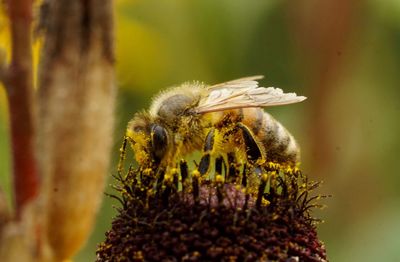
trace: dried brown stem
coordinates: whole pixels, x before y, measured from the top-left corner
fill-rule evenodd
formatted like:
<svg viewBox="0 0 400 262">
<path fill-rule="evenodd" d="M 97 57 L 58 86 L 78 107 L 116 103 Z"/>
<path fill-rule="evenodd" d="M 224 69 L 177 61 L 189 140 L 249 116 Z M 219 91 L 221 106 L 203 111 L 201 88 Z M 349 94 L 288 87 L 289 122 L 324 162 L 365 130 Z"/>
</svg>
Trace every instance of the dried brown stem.
<svg viewBox="0 0 400 262">
<path fill-rule="evenodd" d="M 43 178 L 42 193 L 44 204 L 45 237 L 52 250 L 55 262 L 71 258 L 85 242 L 92 228 L 97 211 L 103 195 L 104 183 L 108 173 L 109 155 L 112 143 L 113 117 L 114 99 L 115 101 L 113 38 L 112 1 L 106 0 L 101 2 L 86 0 L 60 0 L 56 1 L 45 1 L 42 10 L 44 40 L 38 78 L 38 110 L 37 135 L 39 160 L 38 167 Z"/>
<path fill-rule="evenodd" d="M 5 52 L 3 49 L 0 49 L 0 83 L 6 84 L 7 80 L 7 70 L 8 70 L 5 57 L 6 57 Z"/>
<path fill-rule="evenodd" d="M 8 2 L 11 27 L 12 51 L 11 64 L 5 73 L 7 78 L 5 82 L 8 96 L 10 111 L 11 133 L 12 146 L 13 166 L 14 191 L 15 197 L 16 213 L 19 217 L 23 206 L 33 199 L 38 193 L 39 182 L 34 154 L 34 126 L 32 104 L 33 91 L 32 62 L 31 44 L 32 0 L 12 0 Z"/>
<path fill-rule="evenodd" d="M 0 231 L 1 231 L 4 225 L 8 222 L 10 213 L 7 204 L 6 197 L 1 187 L 0 190 Z"/>
</svg>

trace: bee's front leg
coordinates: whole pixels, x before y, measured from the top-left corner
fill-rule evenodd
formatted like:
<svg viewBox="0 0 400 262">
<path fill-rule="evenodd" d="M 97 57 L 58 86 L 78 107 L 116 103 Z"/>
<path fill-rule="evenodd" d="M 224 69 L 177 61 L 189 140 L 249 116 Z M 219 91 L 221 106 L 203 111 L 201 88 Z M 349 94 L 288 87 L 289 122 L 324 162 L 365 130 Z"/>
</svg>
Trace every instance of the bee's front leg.
<svg viewBox="0 0 400 262">
<path fill-rule="evenodd" d="M 203 150 L 203 155 L 199 164 L 198 170 L 202 176 L 208 172 L 210 165 L 211 152 L 212 152 L 214 145 L 215 129 L 213 128 L 211 128 L 206 137 Z"/>
</svg>

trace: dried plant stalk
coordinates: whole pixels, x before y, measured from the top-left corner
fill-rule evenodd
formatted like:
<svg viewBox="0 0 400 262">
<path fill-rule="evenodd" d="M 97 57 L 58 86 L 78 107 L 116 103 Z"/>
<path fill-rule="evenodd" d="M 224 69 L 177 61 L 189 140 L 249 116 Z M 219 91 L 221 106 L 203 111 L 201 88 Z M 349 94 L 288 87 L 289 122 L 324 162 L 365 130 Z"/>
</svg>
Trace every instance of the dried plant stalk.
<svg viewBox="0 0 400 262">
<path fill-rule="evenodd" d="M 34 143 L 33 94 L 32 59 L 31 45 L 32 0 L 14 0 L 8 2 L 11 29 L 12 49 L 11 62 L 7 69 L 3 67 L 2 80 L 6 86 L 10 110 L 11 136 L 13 167 L 14 189 L 16 212 L 19 217 L 22 211 L 22 207 L 35 198 L 38 193 L 39 182 L 34 154 Z"/>
<path fill-rule="evenodd" d="M 41 245 L 41 232 L 39 228 L 40 222 L 37 215 L 39 210 L 37 209 L 36 202 L 33 201 L 23 206 L 22 212 L 19 214 L 19 218 L 15 220 L 9 219 L 5 225 L 1 228 L 0 241 L 0 261 L 5 261 L 44 262 L 54 261 L 50 257 L 50 253 L 45 245 Z"/>
<path fill-rule="evenodd" d="M 113 40 L 112 1 L 108 0 L 100 2 L 86 0 L 82 1 L 61 0 L 45 2 L 43 9 L 45 40 L 42 55 L 39 76 L 38 105 L 38 142 L 39 170 L 43 177 L 43 188 L 45 236 L 52 251 L 55 261 L 70 258 L 86 240 L 91 229 L 102 195 L 105 180 L 109 164 L 109 155 L 112 139 L 114 101 L 115 94 L 113 64 L 114 57 L 112 44 Z"/>
</svg>

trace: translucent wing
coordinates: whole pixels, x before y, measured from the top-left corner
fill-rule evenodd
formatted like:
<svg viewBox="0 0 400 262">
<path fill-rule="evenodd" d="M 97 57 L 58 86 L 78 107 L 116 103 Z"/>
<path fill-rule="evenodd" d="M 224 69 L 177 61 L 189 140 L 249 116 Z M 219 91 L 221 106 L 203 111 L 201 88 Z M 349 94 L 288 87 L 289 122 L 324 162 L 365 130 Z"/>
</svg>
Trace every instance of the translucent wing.
<svg viewBox="0 0 400 262">
<path fill-rule="evenodd" d="M 266 87 L 259 87 L 257 80 L 263 77 L 261 76 L 252 76 L 231 81 L 211 86 L 207 88 L 207 92 L 201 98 L 198 105 L 195 110 L 199 114 L 210 112 L 221 111 L 231 109 L 254 107 L 264 107 L 282 105 L 301 102 L 307 98 L 303 96 L 298 96 L 294 93 L 284 93 L 281 89 L 272 87 L 264 88 Z"/>
<path fill-rule="evenodd" d="M 224 88 L 232 88 L 236 89 L 241 88 L 258 87 L 258 82 L 254 80 L 258 80 L 264 78 L 264 76 L 262 75 L 257 75 L 255 76 L 251 76 L 233 80 L 227 82 L 221 83 L 211 86 L 208 87 L 209 90 L 214 90 Z"/>
</svg>

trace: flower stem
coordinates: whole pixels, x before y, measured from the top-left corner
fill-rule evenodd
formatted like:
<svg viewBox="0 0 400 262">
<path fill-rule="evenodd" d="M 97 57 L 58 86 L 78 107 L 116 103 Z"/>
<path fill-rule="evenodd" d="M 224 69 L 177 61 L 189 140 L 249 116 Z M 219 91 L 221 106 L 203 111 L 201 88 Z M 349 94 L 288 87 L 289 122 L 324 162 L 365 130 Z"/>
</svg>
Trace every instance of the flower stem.
<svg viewBox="0 0 400 262">
<path fill-rule="evenodd" d="M 22 207 L 36 197 L 38 190 L 39 182 L 34 153 L 34 126 L 32 105 L 33 101 L 32 55 L 31 48 L 32 0 L 12 0 L 8 2 L 11 28 L 12 49 L 11 62 L 7 72 L 7 77 L 5 81 L 8 97 L 10 112 L 12 154 L 13 158 L 13 172 L 15 203 L 15 209 L 18 217 L 21 213 Z"/>
</svg>

